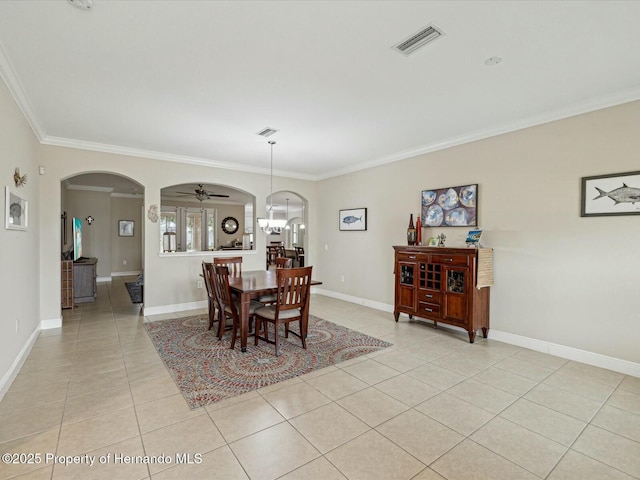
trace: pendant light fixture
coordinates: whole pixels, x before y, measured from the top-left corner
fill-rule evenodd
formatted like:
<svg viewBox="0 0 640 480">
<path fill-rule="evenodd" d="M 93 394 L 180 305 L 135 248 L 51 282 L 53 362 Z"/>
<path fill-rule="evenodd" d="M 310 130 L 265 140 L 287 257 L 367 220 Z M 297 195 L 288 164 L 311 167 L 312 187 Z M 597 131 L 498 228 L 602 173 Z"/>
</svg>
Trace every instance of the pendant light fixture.
<svg viewBox="0 0 640 480">
<path fill-rule="evenodd" d="M 286 220 L 278 219 L 273 219 L 273 146 L 277 143 L 274 141 L 268 141 L 270 148 L 270 205 L 267 211 L 267 218 L 258 218 L 257 221 L 260 229 L 268 235 L 275 231 L 279 233 L 286 223 Z"/>
<path fill-rule="evenodd" d="M 305 229 L 305 206 L 303 198 L 302 201 L 302 222 L 299 227 L 301 229 Z"/>
</svg>

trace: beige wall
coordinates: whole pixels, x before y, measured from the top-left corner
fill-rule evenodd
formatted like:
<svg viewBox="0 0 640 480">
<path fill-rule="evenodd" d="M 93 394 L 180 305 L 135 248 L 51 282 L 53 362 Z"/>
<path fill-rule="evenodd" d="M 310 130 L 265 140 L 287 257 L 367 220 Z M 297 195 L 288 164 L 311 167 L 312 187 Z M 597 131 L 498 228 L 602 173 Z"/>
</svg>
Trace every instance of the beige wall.
<svg viewBox="0 0 640 480">
<path fill-rule="evenodd" d="M 410 213 L 419 214 L 421 189 L 479 183 L 479 219 L 485 245 L 495 248 L 495 285 L 491 290 L 491 327 L 495 330 L 584 350 L 633 362 L 640 362 L 640 340 L 637 273 L 640 262 L 640 216 L 624 216 L 580 218 L 580 177 L 640 170 L 638 155 L 640 151 L 640 101 L 515 132 L 359 172 L 318 182 L 319 213 L 317 276 L 324 281 L 323 288 L 351 296 L 389 305 L 393 304 L 393 245 L 406 243 L 406 230 Z M 364 232 L 339 232 L 337 219 L 338 209 L 368 207 L 368 230 Z M 463 246 L 467 228 L 424 229 L 424 237 L 446 232 L 448 246 Z"/>
<path fill-rule="evenodd" d="M 0 226 L 0 303 L 2 310 L 0 317 L 0 397 L 5 382 L 12 366 L 19 359 L 21 350 L 28 347 L 30 337 L 38 327 L 41 319 L 40 306 L 38 300 L 40 287 L 39 276 L 40 212 L 38 194 L 40 180 L 38 154 L 40 147 L 32 130 L 11 96 L 4 83 L 0 81 L 0 179 L 2 220 Z M 28 227 L 27 231 L 6 230 L 4 225 L 5 205 L 5 186 L 9 186 L 13 192 L 28 200 Z M 14 187 L 13 172 L 17 166 L 21 173 L 27 175 L 27 185 L 18 188 Z M 56 238 L 57 262 L 60 258 L 59 234 Z M 59 205 L 60 198 L 55 196 L 55 203 Z M 59 229 L 59 215 L 57 223 Z"/>
<path fill-rule="evenodd" d="M 143 216 L 142 213 L 144 200 L 140 198 L 132 198 L 128 197 L 112 196 L 110 200 L 111 212 L 110 221 L 108 226 L 110 234 L 111 249 L 111 261 L 110 265 L 109 276 L 113 273 L 130 272 L 137 272 L 142 271 L 142 242 L 144 225 L 142 221 Z M 119 236 L 119 220 L 134 220 L 134 235 L 131 237 L 123 237 Z"/>
</svg>

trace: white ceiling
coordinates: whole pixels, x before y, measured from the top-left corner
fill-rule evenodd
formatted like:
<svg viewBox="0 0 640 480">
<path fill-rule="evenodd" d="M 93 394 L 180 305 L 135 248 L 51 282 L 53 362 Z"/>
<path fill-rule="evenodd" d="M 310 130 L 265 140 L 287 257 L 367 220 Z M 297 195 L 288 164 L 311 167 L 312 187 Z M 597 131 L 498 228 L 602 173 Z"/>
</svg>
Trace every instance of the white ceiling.
<svg viewBox="0 0 640 480">
<path fill-rule="evenodd" d="M 274 173 L 301 178 L 319 179 L 563 117 L 640 98 L 640 1 L 299 1 L 95 1 L 92 11 L 82 11 L 64 0 L 4 0 L 0 2 L 0 72 L 42 143 L 60 145 L 261 172 L 269 172 L 269 147 L 266 139 L 255 134 L 265 127 L 275 127 Z M 432 22 L 447 34 L 407 58 L 390 48 Z M 495 55 L 504 58 L 499 65 L 485 66 L 485 60 Z"/>
</svg>

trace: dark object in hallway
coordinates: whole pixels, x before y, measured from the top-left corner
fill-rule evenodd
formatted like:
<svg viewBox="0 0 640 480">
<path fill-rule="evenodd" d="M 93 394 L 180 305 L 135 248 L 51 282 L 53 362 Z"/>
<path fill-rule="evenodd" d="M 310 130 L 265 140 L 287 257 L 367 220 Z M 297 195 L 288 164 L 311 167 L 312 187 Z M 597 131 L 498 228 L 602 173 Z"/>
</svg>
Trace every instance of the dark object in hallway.
<svg viewBox="0 0 640 480">
<path fill-rule="evenodd" d="M 135 304 L 139 303 L 143 303 L 143 285 L 136 282 L 124 282 L 127 289 L 132 302 Z"/>
</svg>

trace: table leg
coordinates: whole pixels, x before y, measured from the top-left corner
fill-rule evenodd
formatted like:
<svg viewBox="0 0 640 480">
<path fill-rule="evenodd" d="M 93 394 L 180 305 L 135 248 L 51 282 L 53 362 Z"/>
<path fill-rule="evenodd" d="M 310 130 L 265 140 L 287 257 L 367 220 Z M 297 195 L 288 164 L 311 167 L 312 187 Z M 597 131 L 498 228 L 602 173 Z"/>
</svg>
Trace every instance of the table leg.
<svg viewBox="0 0 640 480">
<path fill-rule="evenodd" d="M 250 295 L 242 292 L 240 300 L 240 317 L 241 351 L 246 353 L 247 345 L 248 329 L 248 325 L 250 305 Z"/>
</svg>

